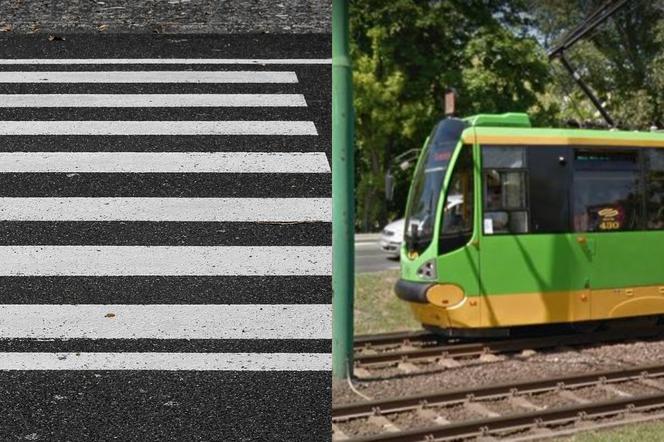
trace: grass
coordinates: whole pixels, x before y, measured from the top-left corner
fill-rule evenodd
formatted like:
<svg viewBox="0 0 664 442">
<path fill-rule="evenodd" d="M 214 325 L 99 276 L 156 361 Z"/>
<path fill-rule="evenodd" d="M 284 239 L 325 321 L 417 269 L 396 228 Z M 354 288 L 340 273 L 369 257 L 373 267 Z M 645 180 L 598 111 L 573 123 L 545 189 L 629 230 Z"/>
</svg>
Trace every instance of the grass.
<svg viewBox="0 0 664 442">
<path fill-rule="evenodd" d="M 650 423 L 630 425 L 612 430 L 587 432 L 569 438 L 557 439 L 560 442 L 646 442 L 658 442 L 664 440 L 664 422 L 652 422 Z"/>
<path fill-rule="evenodd" d="M 392 270 L 388 271 L 357 274 L 355 282 L 355 334 L 368 334 L 417 329 L 421 328 L 420 324 L 414 320 L 409 307 L 405 302 L 399 300 L 393 292 L 393 288 L 399 276 L 399 270 Z"/>
</svg>

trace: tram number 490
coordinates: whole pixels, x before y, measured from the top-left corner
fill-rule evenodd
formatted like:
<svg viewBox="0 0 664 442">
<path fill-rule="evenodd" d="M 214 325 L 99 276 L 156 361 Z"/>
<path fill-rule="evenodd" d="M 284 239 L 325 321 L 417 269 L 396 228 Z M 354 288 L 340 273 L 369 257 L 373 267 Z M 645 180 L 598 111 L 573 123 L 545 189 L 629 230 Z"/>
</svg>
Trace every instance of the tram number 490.
<svg viewBox="0 0 664 442">
<path fill-rule="evenodd" d="M 597 211 L 600 218 L 599 229 L 602 230 L 616 230 L 621 228 L 622 222 L 624 215 L 622 208 L 614 207 L 607 207 Z"/>
<path fill-rule="evenodd" d="M 617 221 L 605 221 L 600 223 L 599 228 L 602 230 L 616 230 L 620 228 L 620 223 Z"/>
</svg>

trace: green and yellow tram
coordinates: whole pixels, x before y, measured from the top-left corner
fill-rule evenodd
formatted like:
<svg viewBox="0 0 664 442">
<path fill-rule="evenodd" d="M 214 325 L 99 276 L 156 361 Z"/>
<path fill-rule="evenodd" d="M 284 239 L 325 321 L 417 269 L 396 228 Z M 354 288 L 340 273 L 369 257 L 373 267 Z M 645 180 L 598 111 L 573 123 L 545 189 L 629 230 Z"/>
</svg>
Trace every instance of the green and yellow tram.
<svg viewBox="0 0 664 442">
<path fill-rule="evenodd" d="M 417 319 L 426 327 L 454 334 L 458 332 L 505 332 L 516 326 L 581 322 L 664 314 L 664 133 L 597 130 L 532 128 L 526 114 L 480 115 L 464 119 L 447 118 L 435 127 L 421 153 L 410 190 L 406 214 L 406 228 L 401 257 L 401 277 L 395 289 L 400 298 L 409 302 Z"/>
</svg>

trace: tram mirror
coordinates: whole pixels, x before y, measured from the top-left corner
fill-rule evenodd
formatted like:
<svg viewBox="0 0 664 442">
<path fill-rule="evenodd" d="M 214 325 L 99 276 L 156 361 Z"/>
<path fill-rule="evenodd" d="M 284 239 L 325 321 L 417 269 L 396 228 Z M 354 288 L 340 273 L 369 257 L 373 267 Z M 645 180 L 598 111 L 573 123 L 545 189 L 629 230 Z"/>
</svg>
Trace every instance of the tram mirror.
<svg viewBox="0 0 664 442">
<path fill-rule="evenodd" d="M 385 176 L 385 197 L 386 201 L 393 201 L 394 195 L 394 176 L 390 173 L 392 172 L 388 171 Z"/>
</svg>

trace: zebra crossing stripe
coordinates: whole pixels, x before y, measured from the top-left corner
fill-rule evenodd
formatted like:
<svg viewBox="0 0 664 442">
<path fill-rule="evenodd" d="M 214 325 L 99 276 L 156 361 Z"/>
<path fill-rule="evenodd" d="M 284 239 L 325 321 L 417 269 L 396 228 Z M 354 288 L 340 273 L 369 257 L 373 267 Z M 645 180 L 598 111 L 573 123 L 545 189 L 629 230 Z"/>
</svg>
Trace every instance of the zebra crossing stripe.
<svg viewBox="0 0 664 442">
<path fill-rule="evenodd" d="M 9 198 L 0 198 L 0 220 L 5 221 L 143 221 L 216 222 L 331 222 L 331 199 L 327 198 L 201 198 L 75 197 L 67 198 L 49 197 Z"/>
<path fill-rule="evenodd" d="M 110 352 L 78 353 L 12 352 L 0 353 L 0 371 L 27 370 L 93 370 L 97 371 L 108 370 L 114 371 L 123 370 L 196 371 L 331 371 L 331 355 L 326 353 L 197 353 L 135 352 L 109 353 Z"/>
<path fill-rule="evenodd" d="M 19 59 L 0 59 L 0 65 L 106 65 L 135 64 L 155 65 L 170 64 L 195 65 L 318 65 L 322 64 L 325 65 L 333 63 L 331 58 L 324 58 L 320 59 L 308 58 L 268 59 L 262 59 L 252 58 L 248 59 L 236 58 L 229 59 L 207 58 L 97 58 L 87 59 L 83 58 L 51 59 Z"/>
<path fill-rule="evenodd" d="M 93 304 L 61 305 L 44 304 L 0 304 L 0 338 L 7 339 L 179 339 L 329 339 L 331 332 L 331 306 L 327 304 L 213 304 L 195 305 L 183 304 L 135 305 L 123 304 L 115 305 Z"/>
<path fill-rule="evenodd" d="M 0 83 L 248 83 L 298 83 L 296 72 L 282 71 L 52 71 L 48 72 L 32 71 L 6 71 L 0 73 Z M 9 64 L 0 59 L 0 65 Z"/>
<path fill-rule="evenodd" d="M 325 153 L 321 152 L 141 152 L 0 152 L 0 173 L 50 173 L 54 172 L 105 173 L 330 173 L 330 167 Z"/>
<path fill-rule="evenodd" d="M 0 135 L 285 135 L 289 136 L 304 135 L 318 135 L 314 123 L 310 121 L 0 121 Z"/>
<path fill-rule="evenodd" d="M 258 246 L 254 247 L 236 246 L 50 246 L 0 246 L 0 276 L 212 276 L 235 275 L 239 276 L 296 275 L 331 275 L 331 246 Z"/>
<path fill-rule="evenodd" d="M 151 108 L 156 107 L 175 107 L 179 108 L 194 107 L 306 107 L 306 102 L 303 95 L 299 94 L 0 94 L 0 108 L 20 108 L 43 107 L 53 108 L 70 107 L 76 108 L 87 107 L 93 108 L 108 107 L 128 108 L 139 107 Z"/>
</svg>

